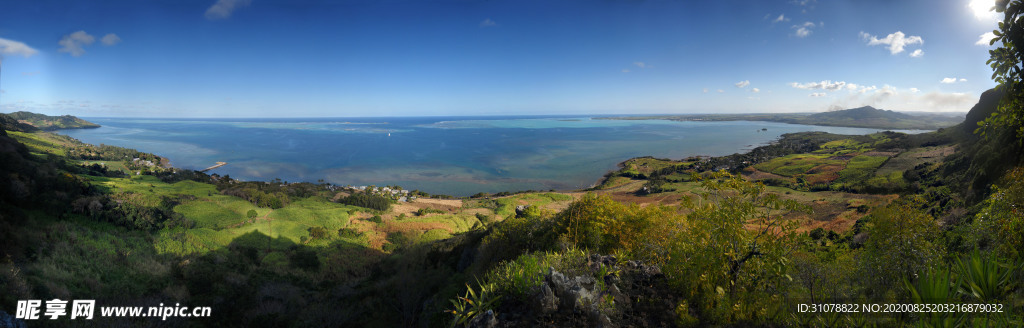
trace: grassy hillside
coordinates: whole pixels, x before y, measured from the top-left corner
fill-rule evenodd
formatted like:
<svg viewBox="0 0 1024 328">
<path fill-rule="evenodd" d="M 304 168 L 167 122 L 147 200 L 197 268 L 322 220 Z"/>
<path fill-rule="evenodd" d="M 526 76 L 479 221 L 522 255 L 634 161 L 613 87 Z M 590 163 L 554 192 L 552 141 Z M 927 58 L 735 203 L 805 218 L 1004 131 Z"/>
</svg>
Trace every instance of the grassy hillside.
<svg viewBox="0 0 1024 328">
<path fill-rule="evenodd" d="M 52 116 L 24 111 L 20 111 L 7 114 L 5 115 L 18 121 L 32 126 L 38 129 L 49 131 L 50 130 L 88 128 L 97 128 L 101 126 L 70 115 Z"/>
<path fill-rule="evenodd" d="M 7 131 L 16 132 L 32 132 L 38 130 L 37 128 L 29 124 L 20 122 L 16 119 L 6 114 L 0 113 L 0 129 Z"/>
</svg>

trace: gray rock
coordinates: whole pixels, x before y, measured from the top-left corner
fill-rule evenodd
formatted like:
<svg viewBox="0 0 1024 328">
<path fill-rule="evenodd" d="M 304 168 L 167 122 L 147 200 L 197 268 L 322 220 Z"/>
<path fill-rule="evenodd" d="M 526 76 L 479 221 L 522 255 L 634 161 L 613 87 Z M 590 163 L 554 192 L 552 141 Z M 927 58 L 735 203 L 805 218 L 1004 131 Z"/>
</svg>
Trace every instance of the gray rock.
<svg viewBox="0 0 1024 328">
<path fill-rule="evenodd" d="M 578 313 L 583 312 L 593 305 L 598 296 L 594 289 L 595 283 L 592 277 L 586 276 L 578 276 L 569 280 L 564 289 L 560 291 L 559 295 L 562 301 L 562 305 Z"/>
<path fill-rule="evenodd" d="M 569 282 L 567 278 L 561 273 L 556 271 L 552 268 L 549 268 L 549 274 L 547 279 L 554 291 L 556 295 L 560 296 L 563 295 L 568 288 Z"/>
<path fill-rule="evenodd" d="M 498 321 L 496 316 L 492 309 L 485 312 L 485 313 L 478 315 L 471 320 L 469 327 L 474 328 L 493 328 L 498 326 Z"/>
<path fill-rule="evenodd" d="M 615 327 L 610 318 L 597 309 L 597 307 L 593 307 L 588 314 L 588 318 L 593 325 L 593 327 L 600 328 L 610 328 Z"/>
<path fill-rule="evenodd" d="M 557 312 L 558 308 L 559 300 L 558 298 L 548 284 L 543 284 L 540 289 L 537 298 L 537 302 L 539 312 L 543 314 L 548 314 L 552 313 Z"/>
<path fill-rule="evenodd" d="M 530 208 L 531 205 L 519 205 L 515 207 L 515 209 L 516 217 L 520 217 L 524 216 L 527 209 Z"/>
</svg>

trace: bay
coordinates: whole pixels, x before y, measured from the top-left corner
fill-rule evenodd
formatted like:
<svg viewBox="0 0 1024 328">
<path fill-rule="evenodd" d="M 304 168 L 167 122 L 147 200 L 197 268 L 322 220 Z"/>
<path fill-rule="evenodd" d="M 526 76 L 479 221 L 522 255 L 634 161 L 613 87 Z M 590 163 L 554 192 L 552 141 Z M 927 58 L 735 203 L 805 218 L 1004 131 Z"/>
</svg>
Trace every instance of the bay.
<svg viewBox="0 0 1024 328">
<path fill-rule="evenodd" d="M 881 131 L 877 129 L 814 126 L 767 122 L 734 121 L 726 122 L 685 122 L 661 120 L 605 120 L 587 116 L 517 116 L 513 117 L 407 117 L 361 118 L 231 119 L 176 119 L 86 118 L 103 126 L 97 129 L 63 130 L 58 132 L 92 144 L 106 144 L 132 148 L 169 158 L 176 168 L 202 169 L 221 161 L 230 163 L 209 172 L 245 180 L 325 181 L 341 185 L 397 185 L 430 193 L 466 196 L 474 193 L 528 190 L 564 190 L 588 188 L 621 161 L 640 156 L 678 159 L 696 155 L 719 156 L 745 151 L 778 139 L 782 134 L 806 131 L 822 131 L 840 134 L 866 134 Z M 900 131 L 914 134 L 925 131 Z"/>
</svg>

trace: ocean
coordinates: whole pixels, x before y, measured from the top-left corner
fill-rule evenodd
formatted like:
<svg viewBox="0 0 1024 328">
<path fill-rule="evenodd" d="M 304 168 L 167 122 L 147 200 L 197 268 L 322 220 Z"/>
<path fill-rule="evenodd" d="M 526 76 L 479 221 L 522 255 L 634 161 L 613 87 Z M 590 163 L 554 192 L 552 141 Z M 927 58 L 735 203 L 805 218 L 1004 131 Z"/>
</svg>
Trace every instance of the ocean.
<svg viewBox="0 0 1024 328">
<path fill-rule="evenodd" d="M 840 134 L 866 134 L 881 131 L 877 129 L 831 127 L 748 121 L 714 122 L 682 122 L 662 120 L 603 120 L 588 116 L 511 117 L 398 117 L 376 118 L 214 119 L 85 118 L 103 126 L 96 129 L 62 130 L 58 132 L 91 144 L 106 144 L 132 148 L 169 158 L 176 168 L 203 169 L 221 161 L 229 164 L 209 172 L 244 180 L 324 181 L 340 185 L 399 185 L 406 189 L 418 189 L 429 193 L 465 196 L 481 192 L 533 190 L 570 190 L 590 187 L 623 160 L 640 156 L 679 159 L 695 155 L 717 156 L 743 152 L 778 139 L 782 134 L 805 131 L 823 131 Z"/>
</svg>

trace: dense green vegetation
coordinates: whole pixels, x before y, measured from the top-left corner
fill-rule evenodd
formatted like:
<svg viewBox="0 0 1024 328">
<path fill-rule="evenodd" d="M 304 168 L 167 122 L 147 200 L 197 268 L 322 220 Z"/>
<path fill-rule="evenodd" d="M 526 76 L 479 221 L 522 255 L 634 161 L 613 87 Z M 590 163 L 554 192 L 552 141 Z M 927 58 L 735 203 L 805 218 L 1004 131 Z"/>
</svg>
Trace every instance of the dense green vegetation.
<svg viewBox="0 0 1024 328">
<path fill-rule="evenodd" d="M 38 129 L 45 130 L 69 129 L 80 128 L 97 128 L 101 126 L 70 115 L 52 116 L 22 111 L 6 114 L 2 114 L 17 121 L 21 121 Z"/>
<path fill-rule="evenodd" d="M 390 206 L 390 200 L 382 196 L 363 193 L 356 193 L 340 199 L 339 202 L 345 204 L 368 208 L 380 211 L 386 211 Z"/>
<path fill-rule="evenodd" d="M 661 119 L 681 121 L 762 121 L 814 125 L 892 129 L 935 129 L 953 126 L 961 122 L 964 117 L 934 114 L 909 114 L 873 108 L 869 106 L 812 114 L 808 113 L 778 114 L 695 114 L 691 115 L 614 117 L 604 119 L 623 119 L 630 120 L 653 119 Z"/>
</svg>

